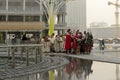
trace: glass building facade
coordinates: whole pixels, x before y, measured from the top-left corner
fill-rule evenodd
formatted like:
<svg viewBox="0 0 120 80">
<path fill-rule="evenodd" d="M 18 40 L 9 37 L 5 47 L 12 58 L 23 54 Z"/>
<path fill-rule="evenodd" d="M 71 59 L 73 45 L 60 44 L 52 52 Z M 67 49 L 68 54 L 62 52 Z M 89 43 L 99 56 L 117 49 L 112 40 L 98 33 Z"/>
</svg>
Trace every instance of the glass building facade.
<svg viewBox="0 0 120 80">
<path fill-rule="evenodd" d="M 37 0 L 0 0 L 0 22 L 4 22 L 2 21 L 7 22 L 45 22 L 46 26 L 45 28 L 47 29 L 44 31 L 48 30 L 48 19 L 45 15 L 43 8 L 43 7 L 44 6 L 39 3 L 35 1 Z M 55 30 L 59 31 L 63 31 L 65 29 L 66 25 L 65 19 L 66 13 L 66 5 L 63 5 L 59 11 L 57 15 L 57 21 L 55 25 Z"/>
</svg>

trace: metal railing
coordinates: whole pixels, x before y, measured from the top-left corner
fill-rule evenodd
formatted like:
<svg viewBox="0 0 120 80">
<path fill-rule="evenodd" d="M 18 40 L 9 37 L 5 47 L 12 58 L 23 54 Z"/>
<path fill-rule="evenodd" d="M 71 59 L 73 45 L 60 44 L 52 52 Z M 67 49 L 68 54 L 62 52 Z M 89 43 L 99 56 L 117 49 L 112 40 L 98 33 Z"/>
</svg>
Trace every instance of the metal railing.
<svg viewBox="0 0 120 80">
<path fill-rule="evenodd" d="M 1 45 L 0 48 L 5 48 L 6 50 L 6 52 L 5 53 L 1 52 L 0 53 L 3 53 L 2 55 L 0 54 L 2 58 L 3 55 L 4 54 L 7 54 L 5 56 L 7 59 L 7 63 L 9 63 L 10 61 L 11 65 L 10 63 L 11 68 L 15 68 L 16 66 L 16 62 L 18 59 L 22 61 L 24 60 L 25 61 L 25 65 L 28 66 L 29 66 L 30 62 L 31 64 L 32 59 L 35 64 L 36 64 L 42 60 L 42 44 L 18 44 L 20 45 L 14 44 L 16 45 Z"/>
</svg>

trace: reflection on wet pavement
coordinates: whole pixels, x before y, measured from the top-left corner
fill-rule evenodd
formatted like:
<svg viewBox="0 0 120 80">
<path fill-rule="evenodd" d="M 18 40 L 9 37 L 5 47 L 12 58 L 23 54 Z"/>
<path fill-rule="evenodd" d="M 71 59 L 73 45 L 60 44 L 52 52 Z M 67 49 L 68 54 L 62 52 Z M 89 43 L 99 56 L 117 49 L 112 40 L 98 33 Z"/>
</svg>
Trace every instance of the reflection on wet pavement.
<svg viewBox="0 0 120 80">
<path fill-rule="evenodd" d="M 68 75 L 68 79 L 73 80 L 84 79 L 90 74 L 94 71 L 91 70 L 92 62 L 94 62 L 90 60 L 76 59 L 71 59 L 73 58 L 69 59 L 70 60 L 70 64 L 66 65 L 66 71 Z"/>
<path fill-rule="evenodd" d="M 51 70 L 48 72 L 44 72 L 31 75 L 18 77 L 10 79 L 6 79 L 9 80 L 120 80 L 119 75 L 119 64 L 115 65 L 117 64 L 106 63 L 102 62 L 98 62 L 90 60 L 86 60 L 75 58 L 67 58 L 70 62 L 70 63 L 63 67 L 57 69 Z"/>
<path fill-rule="evenodd" d="M 69 58 L 67 59 L 71 62 L 64 67 L 58 68 L 60 69 L 51 70 L 48 72 L 39 73 L 31 75 L 18 77 L 10 79 L 7 80 L 73 80 L 84 79 L 88 78 L 86 77 L 93 72 L 91 68 L 93 61 L 89 60 L 78 59 L 74 58 Z"/>
</svg>

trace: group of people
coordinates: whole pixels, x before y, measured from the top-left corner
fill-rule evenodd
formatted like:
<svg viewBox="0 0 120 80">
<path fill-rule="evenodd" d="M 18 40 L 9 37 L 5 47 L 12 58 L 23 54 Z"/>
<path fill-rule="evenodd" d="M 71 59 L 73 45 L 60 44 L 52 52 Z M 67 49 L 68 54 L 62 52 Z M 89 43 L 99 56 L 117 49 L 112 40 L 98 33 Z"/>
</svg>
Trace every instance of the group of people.
<svg viewBox="0 0 120 80">
<path fill-rule="evenodd" d="M 36 42 L 35 37 L 32 35 L 31 37 L 27 37 L 26 34 L 24 34 L 19 36 L 17 35 L 13 35 L 11 39 L 11 43 L 14 44 L 22 43 L 29 42 Z"/>
<path fill-rule="evenodd" d="M 91 52 L 93 45 L 93 35 L 89 32 L 84 31 L 84 33 L 83 33 L 78 30 L 77 30 L 75 34 L 72 33 L 70 28 L 69 30 L 68 28 L 65 39 L 65 43 L 64 48 L 67 54 L 73 53 L 78 54 L 89 54 Z"/>
<path fill-rule="evenodd" d="M 41 39 L 40 42 L 44 44 L 43 47 L 43 52 L 66 52 L 68 54 L 89 54 L 91 52 L 93 45 L 93 37 L 91 33 L 89 32 L 84 31 L 83 33 L 78 30 L 77 29 L 75 33 L 72 33 L 71 29 L 68 29 L 66 33 L 67 34 L 61 35 L 55 35 L 54 33 L 50 36 L 46 36 Z"/>
<path fill-rule="evenodd" d="M 72 29 L 68 29 L 64 35 L 60 35 L 60 34 L 55 35 L 54 33 L 50 36 L 46 36 L 36 42 L 35 38 L 32 36 L 31 37 L 29 40 L 30 41 L 38 43 L 42 43 L 43 45 L 42 49 L 44 53 L 45 52 L 66 52 L 66 54 L 89 54 L 91 52 L 93 45 L 93 37 L 91 32 L 88 32 L 84 31 L 83 33 L 78 30 L 77 29 L 75 33 L 74 33 L 70 30 Z M 22 42 L 28 41 L 28 39 L 25 34 L 24 34 L 21 39 Z M 12 43 L 15 43 L 16 41 L 16 37 L 13 37 L 12 39 Z"/>
<path fill-rule="evenodd" d="M 64 45 L 65 39 L 64 35 L 55 35 L 54 32 L 51 36 L 47 36 L 43 37 L 40 41 L 43 45 L 44 44 L 42 48 L 43 52 L 64 52 Z"/>
</svg>

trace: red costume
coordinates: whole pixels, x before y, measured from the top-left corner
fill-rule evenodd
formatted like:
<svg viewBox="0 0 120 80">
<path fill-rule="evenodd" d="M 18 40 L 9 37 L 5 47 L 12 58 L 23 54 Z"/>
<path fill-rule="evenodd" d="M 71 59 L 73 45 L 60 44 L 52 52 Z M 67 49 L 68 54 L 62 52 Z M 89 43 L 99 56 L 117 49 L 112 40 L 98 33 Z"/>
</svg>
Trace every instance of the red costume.
<svg viewBox="0 0 120 80">
<path fill-rule="evenodd" d="M 76 39 L 74 36 L 73 41 L 73 46 L 72 46 L 75 51 L 77 47 Z"/>
<path fill-rule="evenodd" d="M 71 48 L 71 37 L 70 33 L 67 33 L 66 35 L 65 46 L 65 50 L 70 50 Z"/>
<path fill-rule="evenodd" d="M 76 32 L 76 34 L 73 39 L 74 39 L 73 44 L 73 49 L 76 50 L 77 48 L 77 40 L 75 40 L 80 38 L 79 31 L 78 29 Z"/>
</svg>

